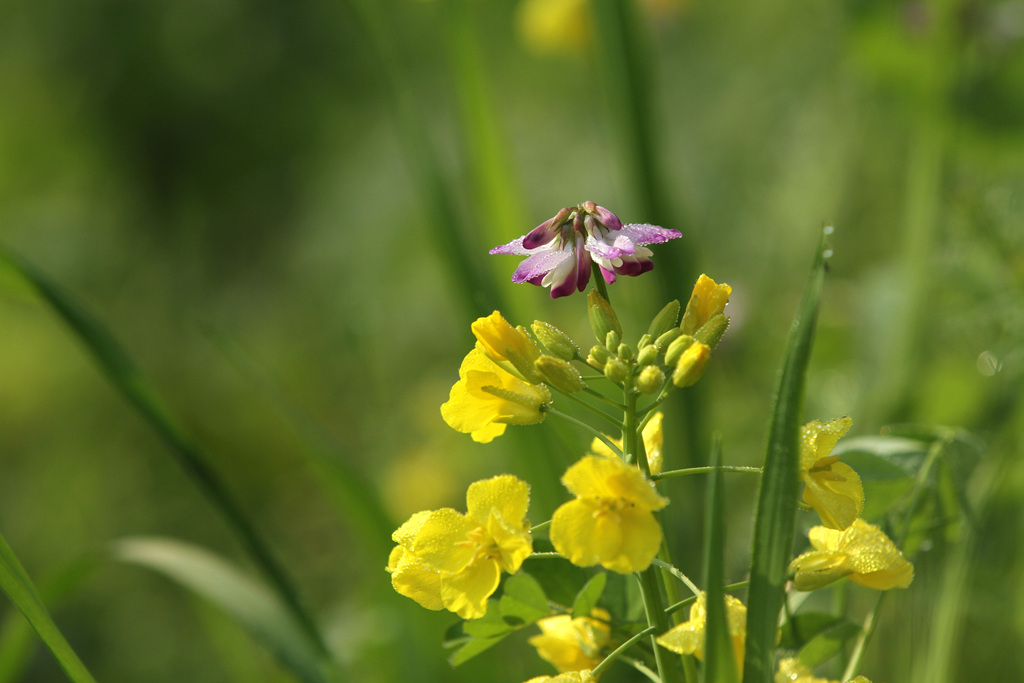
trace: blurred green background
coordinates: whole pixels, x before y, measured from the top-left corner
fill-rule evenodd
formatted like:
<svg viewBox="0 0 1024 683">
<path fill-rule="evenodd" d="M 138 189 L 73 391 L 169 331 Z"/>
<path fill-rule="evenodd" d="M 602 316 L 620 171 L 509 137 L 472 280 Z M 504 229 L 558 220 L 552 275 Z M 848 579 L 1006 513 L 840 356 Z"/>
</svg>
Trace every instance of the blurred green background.
<svg viewBox="0 0 1024 683">
<path fill-rule="evenodd" d="M 392 591 L 385 571 L 390 531 L 416 510 L 462 505 L 467 483 L 507 470 L 534 484 L 532 518 L 539 523 L 566 497 L 556 479 L 590 439 L 558 424 L 516 429 L 487 446 L 446 428 L 438 411 L 472 342 L 469 323 L 498 303 L 515 324 L 544 318 L 584 341 L 589 336 L 582 296 L 551 301 L 544 290 L 508 281 L 517 261 L 485 254 L 569 205 L 592 199 L 628 220 L 682 229 L 685 238 L 655 251 L 653 275 L 614 284 L 612 298 L 635 337 L 666 300 L 685 297 L 700 271 L 733 286 L 730 327 L 692 409 L 702 430 L 723 432 L 725 462 L 757 465 L 782 348 L 822 224 L 837 226 L 806 405 L 807 420 L 852 415 L 855 435 L 876 434 L 888 423 L 918 422 L 966 428 L 989 447 L 972 480 L 974 558 L 959 589 L 965 600 L 950 680 L 1022 680 L 1024 661 L 1014 651 L 1024 634 L 1024 474 L 1018 462 L 1024 432 L 1024 2 L 749 0 L 640 3 L 636 36 L 644 82 L 640 93 L 625 92 L 614 74 L 620 46 L 598 34 L 585 6 L 550 34 L 529 33 L 527 9 L 514 1 L 241 0 L 0 2 L 0 242 L 59 281 L 121 340 L 268 538 L 325 627 L 353 681 L 521 681 L 551 670 L 517 637 L 454 672 L 439 642 L 453 615 L 429 613 Z M 288 681 L 290 676 L 218 611 L 158 575 L 108 559 L 110 542 L 131 535 L 168 535 L 202 545 L 248 566 L 239 544 L 138 415 L 113 391 L 75 338 L 10 272 L 0 272 L 0 530 L 40 585 L 90 557 L 98 563 L 50 601 L 58 624 L 99 681 Z M 877 683 L 915 680 L 926 657 L 945 558 L 923 553 L 912 589 L 889 600 L 864 672 Z M 729 480 L 732 569 L 740 579 L 749 544 L 752 482 Z M 658 195 L 652 202 L 630 160 L 621 112 L 642 107 Z M 348 493 L 332 494 L 319 464 L 342 465 L 354 487 L 378 497 L 384 514 L 363 518 Z M 62 680 L 50 654 L 38 646 L 21 670 L 0 651 L 0 674 L 24 681 Z M 667 465 L 684 439 L 685 414 L 666 424 Z M 703 523 L 679 502 L 678 543 Z M 531 459 L 546 429 L 566 452 Z M 684 570 L 700 567 L 696 550 L 677 554 Z M 475 272 L 459 273 L 458 254 L 470 254 Z M 696 481 L 673 492 L 699 498 Z M 625 669 L 606 680 L 635 680 Z"/>
</svg>

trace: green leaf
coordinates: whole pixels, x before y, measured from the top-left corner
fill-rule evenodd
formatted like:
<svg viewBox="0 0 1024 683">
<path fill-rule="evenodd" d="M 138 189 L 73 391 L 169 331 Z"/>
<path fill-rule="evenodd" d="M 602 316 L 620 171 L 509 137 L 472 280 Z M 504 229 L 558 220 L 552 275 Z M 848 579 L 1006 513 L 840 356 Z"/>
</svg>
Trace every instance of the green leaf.
<svg viewBox="0 0 1024 683">
<path fill-rule="evenodd" d="M 52 620 L 34 585 L 5 539 L 0 534 L 0 586 L 14 605 L 25 617 L 54 656 L 69 679 L 75 683 L 96 683 L 90 674 Z"/>
<path fill-rule="evenodd" d="M 545 593 L 551 601 L 563 605 L 569 605 L 573 603 L 578 592 L 578 587 L 587 581 L 588 577 L 586 571 L 567 562 L 559 561 L 548 558 L 527 559 L 529 572 L 541 585 Z M 544 551 L 553 550 L 553 546 L 541 539 L 534 539 L 534 551 Z"/>
<path fill-rule="evenodd" d="M 811 354 L 825 268 L 826 230 L 816 251 L 808 284 L 788 339 L 783 365 L 774 399 L 754 526 L 743 683 L 770 683 L 773 673 L 776 633 L 793 542 L 798 490 L 799 455 L 798 442 L 806 373 Z"/>
<path fill-rule="evenodd" d="M 456 651 L 448 660 L 451 666 L 456 667 L 462 664 L 492 647 L 503 640 L 504 636 L 482 639 L 473 639 Z"/>
<path fill-rule="evenodd" d="M 706 601 L 706 617 L 704 659 L 704 683 L 735 683 L 738 679 L 735 657 L 729 629 L 724 587 L 724 548 L 725 544 L 724 511 L 721 476 L 721 436 L 716 433 L 713 438 L 712 451 L 709 463 L 712 469 L 709 474 L 707 489 L 708 493 L 704 556 L 704 578 Z"/>
<path fill-rule="evenodd" d="M 265 646 L 303 681 L 310 683 L 326 683 L 330 681 L 320 654 L 304 630 L 274 592 L 265 584 L 245 574 L 224 559 L 202 548 L 173 539 L 142 537 L 123 539 L 113 545 L 113 555 L 118 560 L 146 567 L 164 575 L 213 603 L 230 616 L 256 640 Z"/>
<path fill-rule="evenodd" d="M 261 568 L 288 609 L 320 652 L 326 654 L 328 650 L 312 616 L 307 612 L 285 572 L 273 556 L 268 545 L 217 475 L 207 464 L 207 457 L 177 423 L 124 349 L 107 329 L 64 291 L 26 261 L 0 248 L 0 265 L 5 264 L 20 275 L 59 316 L 85 347 L 111 383 L 148 423 L 166 444 L 180 466 L 214 506 L 241 540 L 256 564 Z"/>
<path fill-rule="evenodd" d="M 851 641 L 861 634 L 861 629 L 858 625 L 844 619 L 823 630 L 811 639 L 800 649 L 798 657 L 802 663 L 811 668 L 818 666 L 839 653 L 847 642 Z"/>
<path fill-rule="evenodd" d="M 842 617 L 828 613 L 818 612 L 807 612 L 794 615 L 782 625 L 779 647 L 786 650 L 799 650 L 814 637 L 826 629 L 842 621 Z"/>
<path fill-rule="evenodd" d="M 493 599 L 488 601 L 487 611 L 484 616 L 477 619 L 466 620 L 462 625 L 462 631 L 473 638 L 490 638 L 505 635 L 519 628 L 505 621 L 499 601 Z"/>
<path fill-rule="evenodd" d="M 543 589 L 538 581 L 528 573 L 521 572 L 506 579 L 503 594 L 499 602 L 502 616 L 508 619 L 512 619 L 520 625 L 530 624 L 550 614 L 550 607 Z"/>
<path fill-rule="evenodd" d="M 572 616 L 575 618 L 589 616 L 603 594 L 608 578 L 606 572 L 600 572 L 591 578 L 578 593 L 573 603 Z"/>
</svg>

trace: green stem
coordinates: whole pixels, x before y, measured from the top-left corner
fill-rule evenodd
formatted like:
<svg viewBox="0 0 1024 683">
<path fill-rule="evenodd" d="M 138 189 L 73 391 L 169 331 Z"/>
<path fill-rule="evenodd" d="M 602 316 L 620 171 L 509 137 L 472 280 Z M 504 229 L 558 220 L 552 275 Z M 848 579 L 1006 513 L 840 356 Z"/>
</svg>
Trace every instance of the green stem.
<svg viewBox="0 0 1024 683">
<path fill-rule="evenodd" d="M 611 425 L 621 430 L 623 425 L 620 421 L 596 407 L 582 400 L 574 394 L 563 392 L 559 392 L 563 395 L 574 402 L 584 407 L 588 410 L 611 423 Z"/>
<path fill-rule="evenodd" d="M 601 296 L 610 303 L 610 299 L 608 293 L 606 283 L 599 267 L 596 262 L 591 261 L 592 274 L 595 281 L 595 286 Z"/>
<path fill-rule="evenodd" d="M 700 593 L 700 589 L 682 572 L 677 568 L 669 563 L 657 558 L 655 558 L 652 563 L 667 571 L 680 580 L 691 592 L 695 597 Z"/>
<path fill-rule="evenodd" d="M 590 425 L 576 418 L 561 412 L 548 406 L 542 406 L 543 412 L 559 417 L 579 426 L 588 431 L 610 448 L 614 452 L 621 456 L 624 452 L 611 439 Z"/>
<path fill-rule="evenodd" d="M 702 474 L 709 473 L 716 469 L 723 472 L 738 472 L 760 474 L 762 473 L 762 469 L 758 467 L 744 466 L 720 466 L 718 467 L 706 466 L 697 467 L 673 470 L 652 475 L 648 478 L 653 481 L 659 481 L 665 479 L 686 476 L 696 474 Z"/>
<path fill-rule="evenodd" d="M 627 640 L 605 657 L 604 660 L 593 669 L 592 673 L 596 676 L 604 671 L 618 658 L 631 647 L 645 637 L 653 634 L 655 630 L 653 626 L 650 626 L 636 634 Z"/>
<path fill-rule="evenodd" d="M 620 410 L 624 410 L 625 406 L 621 403 L 612 399 L 597 391 L 588 387 L 585 387 L 581 390 L 591 395 L 619 409 Z M 608 379 L 603 375 L 597 375 L 590 377 L 584 377 L 584 380 L 591 379 Z M 621 430 L 621 422 L 619 426 Z"/>
<path fill-rule="evenodd" d="M 666 608 L 666 613 L 671 614 L 692 603 L 696 600 L 696 596 L 692 596 L 672 604 Z M 724 592 L 729 592 L 742 589 L 749 586 L 749 581 L 741 581 L 723 587 Z"/>
</svg>

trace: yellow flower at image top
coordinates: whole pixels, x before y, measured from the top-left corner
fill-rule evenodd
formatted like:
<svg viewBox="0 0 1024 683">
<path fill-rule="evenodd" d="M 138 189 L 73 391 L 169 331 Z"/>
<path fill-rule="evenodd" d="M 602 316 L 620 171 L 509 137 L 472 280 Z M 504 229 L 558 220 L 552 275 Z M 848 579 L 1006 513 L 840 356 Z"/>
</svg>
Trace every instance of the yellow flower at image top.
<svg viewBox="0 0 1024 683">
<path fill-rule="evenodd" d="M 547 675 L 531 678 L 525 683 L 596 683 L 596 678 L 589 669 L 588 670 L 577 671 L 561 673 L 555 676 L 547 676 Z"/>
<path fill-rule="evenodd" d="M 530 638 L 528 642 L 537 649 L 539 656 L 550 663 L 561 673 L 594 669 L 603 659 L 599 652 L 610 640 L 610 614 L 603 609 L 595 608 L 588 617 L 574 618 L 568 614 L 549 617 L 540 620 L 536 623 L 543 633 Z"/>
<path fill-rule="evenodd" d="M 561 481 L 577 498 L 560 506 L 553 515 L 549 536 L 557 552 L 579 566 L 601 565 L 619 574 L 645 570 L 657 553 L 662 539 L 662 529 L 652 512 L 666 506 L 669 501 L 661 496 L 636 466 L 628 465 L 613 457 L 588 455 L 569 467 Z"/>
<path fill-rule="evenodd" d="M 661 474 L 663 467 L 663 414 L 659 411 L 654 414 L 642 431 L 643 440 L 650 474 Z M 593 454 L 617 458 L 618 456 L 601 440 L 595 437 L 590 447 Z M 618 439 L 609 439 L 622 450 L 622 441 Z"/>
<path fill-rule="evenodd" d="M 859 519 L 846 529 L 841 531 L 821 526 L 813 527 L 809 533 L 809 539 L 815 550 L 800 555 L 791 562 L 789 571 L 795 572 L 794 584 L 797 590 L 808 591 L 817 589 L 845 577 L 862 586 L 879 590 L 888 590 L 894 588 L 906 588 L 912 581 L 914 573 L 913 565 L 907 561 L 886 534 L 876 526 Z"/>
<path fill-rule="evenodd" d="M 551 394 L 547 387 L 541 384 L 535 385 L 524 381 L 497 365 L 478 344 L 464 359 L 459 371 L 460 379 L 451 389 L 449 400 L 441 406 L 441 413 L 447 424 L 459 432 L 470 434 L 474 441 L 486 443 L 503 434 L 508 424 L 523 425 L 539 423 L 545 418 L 541 407 L 551 402 Z"/>
<path fill-rule="evenodd" d="M 796 658 L 785 658 L 780 660 L 777 672 L 774 678 L 774 683 L 838 683 L 840 682 L 824 678 L 815 677 L 810 669 L 802 663 Z M 870 680 L 863 676 L 858 676 L 846 683 L 871 683 Z"/>
<path fill-rule="evenodd" d="M 702 273 L 695 284 L 685 309 L 680 325 L 683 334 L 693 335 L 712 318 L 717 315 L 723 314 L 732 290 L 731 286 L 727 284 L 719 284 Z"/>
<path fill-rule="evenodd" d="M 430 610 L 447 609 L 468 620 L 485 615 L 487 600 L 498 587 L 502 570 L 513 575 L 532 551 L 532 540 L 526 515 L 529 503 L 529 485 L 511 475 L 501 475 L 471 484 L 467 491 L 467 513 L 463 514 L 449 508 L 416 513 L 393 534 L 392 538 L 398 544 L 391 554 L 387 568 L 396 591 Z"/>
<path fill-rule="evenodd" d="M 689 621 L 679 624 L 657 638 L 657 644 L 678 654 L 691 654 L 702 660 L 704 655 L 706 619 L 706 595 L 702 590 L 691 607 Z M 745 631 L 747 609 L 740 600 L 730 595 L 725 595 L 728 629 L 732 642 L 738 671 L 742 671 L 746 629 Z"/>
<path fill-rule="evenodd" d="M 860 478 L 850 466 L 839 461 L 839 455 L 830 455 L 839 439 L 847 433 L 853 422 L 847 416 L 826 422 L 812 421 L 801 427 L 800 440 L 800 478 L 805 484 L 803 501 L 817 511 L 824 525 L 833 529 L 841 530 L 850 526 L 863 513 L 864 493 Z"/>
</svg>

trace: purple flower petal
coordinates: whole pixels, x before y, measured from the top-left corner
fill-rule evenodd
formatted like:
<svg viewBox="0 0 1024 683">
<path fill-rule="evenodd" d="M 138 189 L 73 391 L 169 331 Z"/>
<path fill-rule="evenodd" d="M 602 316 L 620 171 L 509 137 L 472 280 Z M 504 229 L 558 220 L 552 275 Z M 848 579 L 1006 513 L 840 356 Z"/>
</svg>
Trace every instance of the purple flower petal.
<svg viewBox="0 0 1024 683">
<path fill-rule="evenodd" d="M 600 270 L 603 277 L 607 284 L 611 284 L 615 282 L 617 278 L 615 272 L 607 269 L 600 265 Z"/>
<path fill-rule="evenodd" d="M 622 227 L 622 231 L 628 235 L 636 245 L 643 245 L 661 243 L 665 242 L 669 240 L 681 237 L 681 233 L 676 230 L 664 228 L 648 224 L 629 224 Z"/>
<path fill-rule="evenodd" d="M 610 260 L 618 258 L 625 255 L 632 255 L 635 251 L 635 245 L 628 235 L 619 233 L 612 244 L 597 238 L 592 235 L 588 235 L 585 246 L 586 250 L 598 257 Z"/>
<path fill-rule="evenodd" d="M 569 259 L 573 255 L 571 250 L 553 250 L 547 249 L 532 254 L 519 265 L 512 277 L 512 281 L 516 283 L 526 282 L 538 277 L 542 277 Z"/>
</svg>

